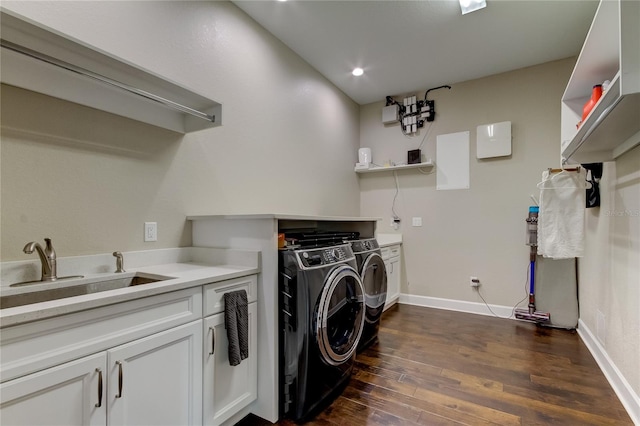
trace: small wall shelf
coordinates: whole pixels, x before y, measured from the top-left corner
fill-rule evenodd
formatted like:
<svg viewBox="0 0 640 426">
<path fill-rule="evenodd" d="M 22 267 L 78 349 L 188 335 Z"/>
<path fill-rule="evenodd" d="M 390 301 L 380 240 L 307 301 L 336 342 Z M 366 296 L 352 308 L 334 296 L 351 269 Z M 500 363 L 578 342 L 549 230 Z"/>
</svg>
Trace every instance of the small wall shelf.
<svg viewBox="0 0 640 426">
<path fill-rule="evenodd" d="M 90 107 L 177 132 L 186 133 L 221 125 L 222 105 L 163 77 L 87 44 L 5 10 L 0 10 L 2 48 L 0 82 Z"/>
<path fill-rule="evenodd" d="M 392 171 L 412 169 L 421 168 L 431 168 L 434 166 L 434 162 L 430 158 L 426 161 L 421 163 L 413 164 L 409 164 L 390 166 L 386 167 L 382 166 L 373 166 L 367 169 L 355 169 L 355 173 L 368 173 L 379 172 Z"/>
</svg>

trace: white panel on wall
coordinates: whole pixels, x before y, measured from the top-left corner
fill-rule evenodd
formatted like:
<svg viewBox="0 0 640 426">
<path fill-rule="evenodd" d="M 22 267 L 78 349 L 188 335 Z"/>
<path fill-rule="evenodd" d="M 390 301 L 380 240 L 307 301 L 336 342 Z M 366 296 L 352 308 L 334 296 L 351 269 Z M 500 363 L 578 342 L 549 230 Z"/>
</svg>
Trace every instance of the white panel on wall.
<svg viewBox="0 0 640 426">
<path fill-rule="evenodd" d="M 506 122 L 495 123 L 477 126 L 477 153 L 476 157 L 480 159 L 506 156 L 510 156 L 512 151 L 511 128 L 511 121 L 504 121 Z"/>
<path fill-rule="evenodd" d="M 437 190 L 469 189 L 469 131 L 455 133 L 440 135 L 437 136 L 436 152 L 437 158 Z"/>
</svg>

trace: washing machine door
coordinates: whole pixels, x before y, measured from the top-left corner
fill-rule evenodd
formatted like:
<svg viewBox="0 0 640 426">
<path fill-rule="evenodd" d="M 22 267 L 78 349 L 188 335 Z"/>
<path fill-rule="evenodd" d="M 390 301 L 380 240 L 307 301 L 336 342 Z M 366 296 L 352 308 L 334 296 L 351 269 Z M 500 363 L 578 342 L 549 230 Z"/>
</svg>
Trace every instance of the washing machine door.
<svg viewBox="0 0 640 426">
<path fill-rule="evenodd" d="M 376 323 L 382 314 L 386 300 L 387 280 L 386 269 L 382 257 L 377 253 L 371 253 L 366 259 L 362 265 L 360 273 L 365 294 L 365 298 L 366 312 L 365 321 L 369 323 Z"/>
<path fill-rule="evenodd" d="M 346 264 L 334 269 L 326 279 L 319 301 L 316 320 L 316 339 L 323 360 L 330 365 L 339 365 L 349 360 L 355 351 L 363 329 L 365 315 L 364 294 L 362 283 L 356 270 Z"/>
</svg>

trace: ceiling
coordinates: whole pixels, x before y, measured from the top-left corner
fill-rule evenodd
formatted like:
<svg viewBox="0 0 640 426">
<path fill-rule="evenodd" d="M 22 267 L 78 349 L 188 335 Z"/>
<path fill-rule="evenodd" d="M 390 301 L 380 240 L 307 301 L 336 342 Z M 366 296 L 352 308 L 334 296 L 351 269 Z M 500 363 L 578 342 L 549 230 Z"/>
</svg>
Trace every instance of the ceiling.
<svg viewBox="0 0 640 426">
<path fill-rule="evenodd" d="M 244 1 L 233 2 L 316 69 L 357 103 L 361 105 L 383 100 L 388 94 L 392 96 L 464 81 L 578 55 L 599 2 L 590 0 L 487 0 L 487 8 L 462 16 L 458 0 L 418 1 L 330 1 L 326 0 Z M 354 67 L 364 68 L 364 76 L 355 77 L 350 73 Z"/>
</svg>

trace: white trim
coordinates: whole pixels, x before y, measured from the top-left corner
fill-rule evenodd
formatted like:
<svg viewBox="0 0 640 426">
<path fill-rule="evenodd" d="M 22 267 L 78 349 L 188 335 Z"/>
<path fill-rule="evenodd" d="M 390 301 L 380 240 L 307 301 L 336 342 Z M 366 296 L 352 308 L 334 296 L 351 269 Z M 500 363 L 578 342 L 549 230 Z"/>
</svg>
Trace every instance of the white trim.
<svg viewBox="0 0 640 426">
<path fill-rule="evenodd" d="M 579 318 L 577 332 L 587 347 L 610 384 L 632 420 L 636 425 L 640 425 L 640 397 L 631 387 L 609 356 L 592 332 L 580 318 Z"/>
<path fill-rule="evenodd" d="M 457 300 L 423 296 L 404 294 L 400 294 L 399 303 L 426 307 L 470 313 L 489 316 L 494 316 L 484 303 L 470 302 Z M 505 319 L 510 319 L 512 316 L 513 307 L 489 304 L 495 314 Z"/>
</svg>

